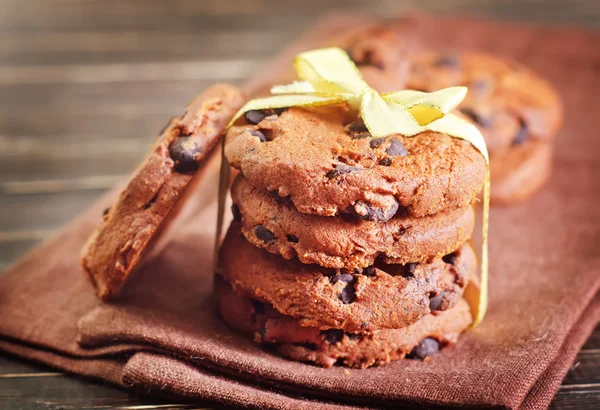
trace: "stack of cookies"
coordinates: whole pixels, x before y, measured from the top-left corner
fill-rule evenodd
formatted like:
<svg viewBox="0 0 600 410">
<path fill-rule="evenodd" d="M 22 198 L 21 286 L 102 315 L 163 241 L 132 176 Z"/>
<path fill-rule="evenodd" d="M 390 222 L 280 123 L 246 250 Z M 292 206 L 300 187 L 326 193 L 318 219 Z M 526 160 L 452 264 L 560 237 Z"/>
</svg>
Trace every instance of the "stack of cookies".
<svg viewBox="0 0 600 410">
<path fill-rule="evenodd" d="M 228 131 L 225 154 L 231 165 L 240 171 L 231 188 L 233 221 L 221 248 L 216 287 L 221 315 L 230 326 L 251 336 L 256 342 L 269 345 L 288 358 L 328 367 L 338 364 L 360 369 L 407 357 L 425 359 L 456 339 L 472 322 L 471 311 L 462 296 L 468 282 L 476 278 L 477 258 L 469 242 L 474 224 L 473 202 L 483 186 L 486 166 L 483 156 L 468 142 L 429 130 L 410 138 L 401 135 L 373 138 L 356 113 L 344 106 L 332 106 L 323 108 L 250 111 Z"/>
</svg>

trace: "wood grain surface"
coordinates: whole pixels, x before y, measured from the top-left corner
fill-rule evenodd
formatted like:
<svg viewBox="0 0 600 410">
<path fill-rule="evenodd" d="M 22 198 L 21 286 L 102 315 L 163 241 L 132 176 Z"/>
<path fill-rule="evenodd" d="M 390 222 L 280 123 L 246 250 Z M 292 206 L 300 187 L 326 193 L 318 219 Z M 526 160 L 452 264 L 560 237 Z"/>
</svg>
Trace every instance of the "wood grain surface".
<svg viewBox="0 0 600 410">
<path fill-rule="evenodd" d="M 216 80 L 240 84 L 271 57 L 326 13 L 334 10 L 362 11 L 387 18 L 415 8 L 437 14 L 456 14 L 524 21 L 534 24 L 559 24 L 600 27 L 600 3 L 596 0 L 436 0 L 414 1 L 305 0 L 301 1 L 263 0 L 178 0 L 168 1 L 146 0 L 111 1 L 101 0 L 0 0 L 0 216 L 0 271 L 72 218 L 135 168 L 155 134 L 175 111 L 182 107 L 200 90 Z M 0 354 L 0 409 L 61 409 L 80 408 L 109 409 L 200 408 L 196 405 L 162 402 L 77 378 Z M 600 408 L 600 328 L 597 329 L 582 350 L 554 400 L 551 408 L 570 409 Z"/>
</svg>

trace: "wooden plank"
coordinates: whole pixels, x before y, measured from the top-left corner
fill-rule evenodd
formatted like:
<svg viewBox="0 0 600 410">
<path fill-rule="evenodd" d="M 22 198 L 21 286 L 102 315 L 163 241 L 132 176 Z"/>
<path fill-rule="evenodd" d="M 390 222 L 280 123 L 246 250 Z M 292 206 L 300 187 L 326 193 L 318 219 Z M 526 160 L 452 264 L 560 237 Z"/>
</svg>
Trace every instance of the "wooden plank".
<svg viewBox="0 0 600 410">
<path fill-rule="evenodd" d="M 236 59 L 243 58 L 264 59 L 271 55 L 298 35 L 300 31 L 280 30 L 276 31 L 226 30 L 208 31 L 195 29 L 182 31 L 178 26 L 167 32 L 153 30 L 135 31 L 127 30 L 107 32 L 99 31 L 73 32 L 66 31 L 54 32 L 25 32 L 16 37 L 0 36 L 0 65 L 13 66 L 72 64 L 80 63 L 90 65 L 112 63 L 122 63 L 202 61 L 220 59 Z"/>
<path fill-rule="evenodd" d="M 561 389 L 554 397 L 549 409 L 576 410 L 592 409 L 597 410 L 600 402 L 600 385 L 593 388 L 581 388 L 569 390 Z"/>
<path fill-rule="evenodd" d="M 124 139 L 91 141 L 87 142 L 52 142 L 44 140 L 40 141 L 39 145 L 28 151 L 17 150 L 8 148 L 0 153 L 0 194 L 16 194 L 36 192 L 56 192 L 60 189 L 64 190 L 98 188 L 107 188 L 113 185 L 116 181 L 124 178 L 132 172 L 148 150 L 151 141 L 142 138 L 134 139 Z M 148 131 L 146 135 L 152 135 Z"/>
<path fill-rule="evenodd" d="M 49 377 L 25 377 L 0 379 L 0 408 L 13 409 L 118 409 L 124 410 L 172 408 L 180 409 L 203 408 L 200 404 L 186 404 L 157 400 L 146 397 L 142 397 L 109 385 L 64 375 Z"/>
<path fill-rule="evenodd" d="M 0 352 L 0 376 L 8 374 L 20 374 L 45 373 L 49 372 L 48 367 L 31 363 L 11 356 L 5 353 Z"/>
<path fill-rule="evenodd" d="M 69 221 L 86 208 L 101 195 L 104 190 L 88 190 L 86 191 L 75 191 L 58 194 L 5 195 L 0 197 L 0 214 L 7 216 L 0 219 L 0 232 L 5 235 L 9 232 L 16 235 L 15 232 L 26 231 L 30 232 L 52 230 L 56 229 Z"/>
<path fill-rule="evenodd" d="M 577 357 L 572 368 L 570 369 L 563 382 L 563 386 L 576 386 L 594 384 L 600 389 L 600 349 L 585 349 L 580 352 Z M 594 335 L 600 338 L 600 326 L 595 329 Z"/>
<path fill-rule="evenodd" d="M 0 233 L 0 272 L 2 271 L 11 264 L 44 239 L 48 237 L 53 232 L 49 231 L 33 232 L 21 231 L 20 233 L 21 239 L 15 239 L 13 240 L 6 238 L 6 233 Z M 2 368 L 2 364 L 0 360 L 0 371 Z M 1 237 L 5 235 L 5 239 Z"/>
<path fill-rule="evenodd" d="M 5 32 L 24 31 L 53 31 L 58 29 L 75 31 L 79 30 L 100 29 L 108 31 L 127 29 L 167 31 L 173 26 L 206 31 L 227 27 L 233 30 L 288 29 L 292 27 L 305 27 L 310 23 L 297 14 L 288 14 L 288 18 L 271 19 L 255 18 L 258 14 L 268 10 L 263 0 L 256 0 L 225 2 L 214 0 L 199 2 L 192 0 L 165 2 L 150 2 L 142 0 L 131 0 L 124 2 L 113 2 L 109 8 L 104 1 L 54 1 L 52 5 L 42 0 L 33 0 L 25 7 L 17 7 L 23 4 L 16 1 L 14 5 L 15 10 L 10 13 L 11 18 L 1 22 L 1 30 Z M 324 10 L 312 9 L 313 16 Z M 310 11 L 308 7 L 304 10 Z"/>
<path fill-rule="evenodd" d="M 52 150 L 54 155 L 58 155 L 59 151 L 65 152 L 69 144 L 74 145 L 73 149 L 67 152 L 79 150 L 87 143 L 91 141 L 105 141 L 110 142 L 115 139 L 136 140 L 142 140 L 149 143 L 167 123 L 172 116 L 181 114 L 187 101 L 183 96 L 178 104 L 173 104 L 160 113 L 145 112 L 141 110 L 118 110 L 106 113 L 94 111 L 84 113 L 67 111 L 39 112 L 34 115 L 29 115 L 16 111 L 12 113 L 0 113 L 0 153 L 5 155 Z M 201 90 L 202 84 L 197 84 L 186 96 Z M 67 143 L 59 148 L 53 148 L 54 144 Z M 161 98 L 154 93 L 153 98 Z"/>
<path fill-rule="evenodd" d="M 586 342 L 582 348 L 582 350 L 599 350 L 600 352 L 600 324 L 595 330 L 590 337 Z"/>
<path fill-rule="evenodd" d="M 59 84 L 45 83 L 41 84 L 5 85 L 0 86 L 0 112 L 3 117 L 23 122 L 30 117 L 67 115 L 75 120 L 81 115 L 119 115 L 126 116 L 136 114 L 172 116 L 173 109 L 182 109 L 196 94 L 218 80 L 214 79 L 193 79 L 177 80 L 172 78 L 162 79 L 148 81 L 132 81 L 97 83 Z M 227 77 L 220 80 L 239 84 L 244 78 Z M 249 73 L 254 69 L 248 65 L 238 71 L 240 75 L 244 72 Z M 135 71 L 123 73 L 123 78 L 136 76 Z M 107 128 L 111 125 L 106 124 L 100 130 Z M 44 72 L 39 72 L 41 80 Z M 85 75 L 93 75 L 90 71 Z M 211 69 L 219 70 L 216 66 Z M 167 74 L 175 76 L 180 74 Z"/>
<path fill-rule="evenodd" d="M 128 63 L 120 62 L 116 63 L 88 64 L 66 64 L 45 66 L 35 65 L 26 65 L 0 66 L 0 86 L 11 86 L 49 84 L 87 84 L 110 83 L 146 83 L 150 81 L 204 81 L 210 83 L 218 81 L 231 81 L 244 79 L 261 65 L 259 61 L 251 56 L 247 58 L 202 60 L 204 61 L 171 61 Z"/>
</svg>

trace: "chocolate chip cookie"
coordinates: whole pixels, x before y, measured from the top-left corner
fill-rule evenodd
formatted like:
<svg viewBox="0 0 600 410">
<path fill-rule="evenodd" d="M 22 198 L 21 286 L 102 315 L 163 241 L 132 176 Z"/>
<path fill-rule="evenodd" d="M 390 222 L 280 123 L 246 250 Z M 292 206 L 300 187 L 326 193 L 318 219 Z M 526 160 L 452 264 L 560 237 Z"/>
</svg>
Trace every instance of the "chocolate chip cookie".
<svg viewBox="0 0 600 410">
<path fill-rule="evenodd" d="M 557 93 L 550 84 L 525 67 L 513 61 L 507 61 L 488 54 L 475 52 L 445 52 L 423 51 L 410 58 L 412 65 L 407 87 L 430 92 L 452 86 L 461 85 L 469 87 L 468 95 L 457 109 L 479 126 L 486 140 L 488 151 L 492 154 L 497 151 L 519 145 L 528 140 L 549 141 L 555 136 L 563 121 L 563 109 L 561 101 Z"/>
<path fill-rule="evenodd" d="M 338 329 L 321 330 L 314 327 L 305 327 L 298 319 L 283 315 L 268 304 L 253 300 L 235 292 L 225 280 L 218 276 L 216 280 L 216 290 L 220 313 L 225 322 L 234 329 L 253 337 L 256 342 L 271 345 L 282 355 L 297 361 L 310 362 L 330 369 L 335 363 L 354 368 L 363 368 L 383 364 L 406 357 L 425 360 L 436 354 L 440 348 L 450 343 L 455 343 L 459 334 L 467 328 L 472 321 L 468 305 L 464 300 L 459 300 L 454 307 L 445 311 L 427 315 L 412 325 L 401 329 L 388 329 L 368 334 L 348 333 Z"/>
<path fill-rule="evenodd" d="M 96 288 L 100 298 L 106 299 L 120 290 L 124 282 L 141 260 L 145 250 L 159 231 L 167 222 L 167 216 L 192 183 L 223 134 L 226 126 L 245 101 L 243 93 L 231 85 L 219 84 L 211 87 L 194 99 L 182 117 L 173 117 L 114 204 L 100 216 L 101 221 L 82 251 L 82 266 Z"/>
<path fill-rule="evenodd" d="M 252 244 L 289 259 L 296 257 L 305 264 L 316 264 L 329 268 L 346 269 L 365 268 L 374 264 L 376 259 L 393 260 L 394 263 L 429 262 L 452 252 L 459 248 L 471 235 L 474 223 L 474 210 L 469 206 L 420 218 L 398 215 L 384 223 L 363 221 L 359 219 L 350 220 L 334 217 L 324 217 L 300 213 L 290 206 L 288 199 L 252 186 L 240 173 L 233 184 L 231 190 L 234 218 L 240 222 L 244 236 Z"/>
<path fill-rule="evenodd" d="M 273 305 L 280 313 L 297 318 L 302 325 L 322 329 L 336 328 L 351 332 L 363 332 L 386 328 L 398 328 L 407 326 L 433 311 L 446 310 L 458 301 L 470 276 L 476 271 L 476 257 L 471 246 L 467 243 L 453 253 L 426 264 L 393 265 L 378 263 L 370 267 L 351 271 L 328 269 L 315 265 L 306 265 L 296 260 L 287 260 L 247 243 L 240 231 L 240 224 L 234 221 L 227 234 L 220 251 L 220 273 L 231 283 L 235 290 L 250 297 Z M 267 241 L 272 240 L 271 236 L 258 233 Z"/>
<path fill-rule="evenodd" d="M 229 131 L 226 155 L 231 164 L 242 172 L 253 186 L 273 192 L 283 198 L 287 197 L 299 212 L 324 216 L 345 215 L 372 221 L 389 221 L 398 211 L 419 217 L 468 206 L 483 186 L 486 164 L 480 153 L 469 142 L 440 133 L 427 131 L 410 138 L 398 135 L 374 139 L 352 113 L 342 106 L 311 110 L 291 108 L 282 112 L 267 113 L 257 124 L 251 119 L 247 125 L 234 127 Z"/>
<path fill-rule="evenodd" d="M 458 109 L 478 126 L 485 138 L 490 155 L 492 182 L 491 201 L 496 204 L 510 204 L 527 198 L 543 184 L 551 171 L 551 144 L 563 121 L 563 108 L 560 98 L 551 85 L 530 70 L 513 61 L 506 61 L 490 55 L 474 52 L 452 53 L 425 51 L 412 57 L 412 65 L 407 87 L 415 89 L 430 91 L 456 85 L 469 86 L 467 97 Z"/>
</svg>

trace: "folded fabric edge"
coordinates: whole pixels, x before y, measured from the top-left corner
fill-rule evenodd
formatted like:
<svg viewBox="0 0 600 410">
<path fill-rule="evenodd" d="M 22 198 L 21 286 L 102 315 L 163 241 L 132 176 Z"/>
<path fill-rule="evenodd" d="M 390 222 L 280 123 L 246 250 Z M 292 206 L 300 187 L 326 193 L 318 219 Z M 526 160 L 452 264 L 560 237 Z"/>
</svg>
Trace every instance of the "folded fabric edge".
<svg viewBox="0 0 600 410">
<path fill-rule="evenodd" d="M 600 318 L 600 295 L 596 295 L 570 331 L 564 341 L 556 357 L 550 364 L 545 371 L 538 379 L 528 394 L 519 408 L 525 410 L 547 409 L 552 400 L 558 391 L 563 380 L 568 372 L 572 367 L 575 360 L 582 347 L 593 332 Z"/>
<path fill-rule="evenodd" d="M 277 386 L 265 387 L 261 385 L 254 385 L 222 375 L 212 373 L 208 370 L 173 357 L 147 352 L 135 354 L 127 363 L 123 371 L 123 383 L 139 391 L 160 397 L 167 398 L 179 397 L 188 400 L 199 400 L 208 401 L 224 405 L 258 409 L 278 409 L 283 408 L 324 410 L 329 409 L 350 409 L 367 408 L 362 405 L 358 407 L 338 402 L 326 401 L 313 397 L 306 397 L 299 393 L 282 392 Z M 367 399 L 364 404 L 373 402 Z"/>
<path fill-rule="evenodd" d="M 122 382 L 122 371 L 127 358 L 125 355 L 116 355 L 91 358 L 79 357 L 64 355 L 54 351 L 48 350 L 43 350 L 38 347 L 33 347 L 25 345 L 17 341 L 10 341 L 6 339 L 0 339 L 0 350 L 7 353 L 48 366 L 69 373 L 87 377 L 97 380 L 105 381 L 118 386 L 125 387 Z"/>
</svg>

